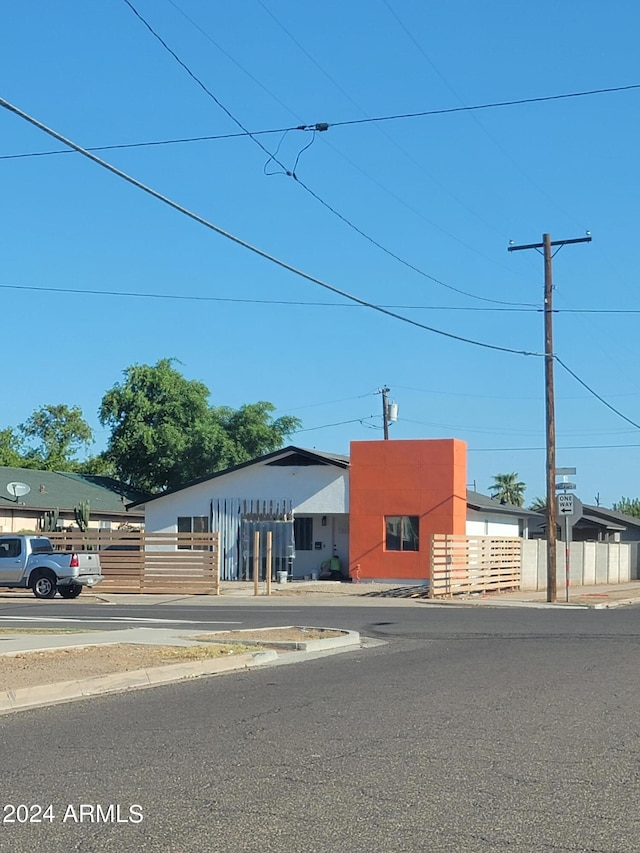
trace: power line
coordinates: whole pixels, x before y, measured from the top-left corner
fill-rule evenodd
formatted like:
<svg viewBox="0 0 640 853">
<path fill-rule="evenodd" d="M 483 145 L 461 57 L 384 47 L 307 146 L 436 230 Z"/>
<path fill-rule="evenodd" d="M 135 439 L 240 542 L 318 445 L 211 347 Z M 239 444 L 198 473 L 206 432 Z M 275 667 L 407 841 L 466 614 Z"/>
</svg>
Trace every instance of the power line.
<svg viewBox="0 0 640 853">
<path fill-rule="evenodd" d="M 539 186 L 511 155 L 507 149 L 503 146 L 499 139 L 492 135 L 477 117 L 473 111 L 469 115 L 487 137 L 525 178 L 534 187 L 560 210 L 571 219 L 576 221 L 574 217 L 566 211 L 543 189 Z M 410 40 L 461 105 L 465 106 L 464 101 L 440 71 L 409 29 L 403 22 L 387 0 L 382 0 L 387 9 Z"/>
<path fill-rule="evenodd" d="M 640 425 L 625 415 L 617 409 L 593 389 L 562 361 L 562 359 L 557 355 L 553 357 L 563 369 L 567 372 L 593 396 L 597 399 L 613 412 L 627 422 L 640 430 Z"/>
<path fill-rule="evenodd" d="M 370 419 L 379 417 L 379 415 L 370 415 L 370 416 L 326 424 L 308 428 L 297 430 L 289 434 L 293 435 L 309 431 L 313 431 L 321 429 L 355 423 L 359 423 L 364 426 L 366 421 L 370 420 Z"/>
<path fill-rule="evenodd" d="M 31 285 L 0 284 L 0 289 L 57 293 L 67 293 L 77 295 L 88 295 L 182 301 L 268 305 L 281 305 L 307 307 L 354 308 L 369 307 L 364 305 L 340 302 L 248 298 L 203 296 L 184 294 L 167 294 L 136 291 L 123 291 Z M 399 305 L 393 304 L 379 304 L 383 308 L 413 310 L 441 310 L 483 312 L 538 313 L 543 309 L 531 308 L 509 308 L 466 306 Z"/>
<path fill-rule="evenodd" d="M 278 407 L 280 410 L 289 412 L 318 407 L 356 400 L 375 395 L 377 391 L 372 391 L 365 394 L 353 396 L 346 398 L 337 399 L 299 406 L 290 407 L 286 406 L 282 406 Z"/>
<path fill-rule="evenodd" d="M 627 85 L 545 96 L 526 98 L 497 102 L 491 102 L 483 104 L 429 110 L 417 112 L 341 121 L 326 123 L 328 128 L 357 125 L 374 122 L 381 122 L 449 114 L 484 110 L 496 108 L 554 101 L 640 89 L 640 83 Z M 309 129 L 314 126 L 308 126 L 304 129 Z"/>
<path fill-rule="evenodd" d="M 266 87 L 262 81 L 250 72 L 230 54 L 206 31 L 192 18 L 173 0 L 167 1 L 203 36 L 220 52 L 286 111 L 294 115 L 296 114 L 270 90 Z"/>
<path fill-rule="evenodd" d="M 568 445 L 558 446 L 557 450 L 576 450 L 599 449 L 616 449 L 639 448 L 640 444 L 602 444 L 600 445 L 576 445 L 572 446 Z M 539 452 L 547 449 L 543 446 L 537 447 L 509 447 L 487 448 L 468 448 L 468 452 Z"/>
<path fill-rule="evenodd" d="M 394 383 L 394 388 L 428 394 L 436 396 L 447 396 L 473 398 L 487 400 L 532 401 L 539 401 L 539 396 L 517 396 L 512 394 L 506 395 L 473 394 L 438 390 L 420 388 L 416 388 L 411 386 L 404 386 Z M 564 400 L 584 400 L 589 398 L 585 395 L 576 397 L 570 396 L 563 396 L 558 398 Z M 635 393 L 609 395 L 617 397 L 638 397 Z"/>
<path fill-rule="evenodd" d="M 504 347 L 471 339 L 428 326 L 363 299 L 334 286 L 272 255 L 225 230 L 127 174 L 53 130 L 4 99 L 0 97 L 1 106 L 84 156 L 132 185 L 200 224 L 270 262 L 302 278 L 353 302 L 416 327 L 444 337 L 487 349 L 521 355 L 541 357 L 541 353 Z"/>
<path fill-rule="evenodd" d="M 464 111 L 468 112 L 501 107 L 524 105 L 531 103 L 538 103 L 640 89 L 640 84 L 629 85 L 584 91 L 490 103 L 382 116 L 335 122 L 319 122 L 275 129 L 247 130 L 233 133 L 200 136 L 117 144 L 102 146 L 86 147 L 87 151 L 98 151 L 159 146 L 207 141 L 213 141 L 273 134 L 295 131 L 309 132 L 313 131 L 322 132 L 331 128 L 355 125 L 371 122 L 391 121 L 448 114 Z M 64 149 L 0 155 L 0 160 L 48 156 L 74 153 Z"/>
<path fill-rule="evenodd" d="M 289 131 L 306 129 L 302 127 L 289 127 L 284 128 L 246 132 L 238 132 L 232 133 L 160 140 L 87 147 L 86 150 L 94 152 L 102 151 L 139 148 L 208 141 L 213 141 L 271 134 L 281 134 Z M 0 155 L 0 160 L 7 160 L 49 156 L 63 154 L 72 154 L 77 152 L 67 149 L 56 149 L 47 151 Z"/>
<path fill-rule="evenodd" d="M 244 74 L 264 92 L 297 120 L 301 126 L 280 131 L 283 137 L 291 130 L 300 130 L 305 128 L 303 120 L 290 106 L 286 104 L 233 56 L 229 53 L 202 27 L 192 18 L 183 11 L 174 0 L 167 1 L 206 39 Z M 499 263 L 493 258 L 485 255 L 465 243 L 406 202 L 379 180 L 370 174 L 342 151 L 327 141 L 326 137 L 322 137 L 323 143 L 352 167 L 403 206 L 430 225 L 493 263 Z M 384 133 L 385 137 L 400 149 L 415 164 L 428 175 L 430 179 L 472 215 L 499 234 L 503 235 L 503 231 L 495 227 L 433 175 L 425 170 L 423 165 L 417 161 L 388 134 Z M 265 11 L 269 13 L 284 30 L 284 26 L 276 19 L 272 12 L 265 7 Z M 366 114 L 360 105 L 352 101 L 362 113 Z M 315 139 L 315 131 L 320 127 L 320 122 L 318 127 L 314 126 L 312 139 Z M 295 40 L 288 30 L 285 30 L 288 36 Z M 316 63 L 317 67 L 326 74 L 323 68 Z M 337 84 L 331 77 L 331 83 Z M 303 50 L 302 45 L 297 45 Z M 297 169 L 297 163 L 293 170 Z M 308 57 L 315 62 L 311 56 Z"/>
<path fill-rule="evenodd" d="M 494 299 L 473 294 L 445 283 L 400 256 L 372 237 L 339 211 L 299 178 L 295 171 L 295 167 L 288 169 L 275 153 L 270 152 L 219 99 L 176 53 L 136 8 L 130 0 L 122 0 L 152 35 L 183 69 L 199 87 L 241 130 L 245 132 L 268 158 L 267 164 L 272 161 L 280 167 L 284 175 L 291 178 L 309 195 L 356 233 L 390 257 L 418 274 L 439 285 L 467 297 L 494 304 L 515 305 L 528 305 L 532 304 Z M 304 128 L 315 132 L 325 128 L 317 125 Z"/>
<path fill-rule="evenodd" d="M 0 283 L 0 289 L 7 289 L 43 292 L 135 298 L 249 304 L 266 304 L 311 307 L 361 308 L 366 306 L 340 302 L 266 299 L 231 297 L 219 297 L 182 294 L 167 294 L 133 291 L 98 290 L 94 289 L 28 285 L 20 285 Z M 387 304 L 381 303 L 380 307 L 393 309 L 468 312 L 517 313 L 543 313 L 544 309 L 535 307 L 504 307 L 458 306 L 407 304 Z M 553 314 L 579 314 L 583 313 L 600 314 L 640 314 L 640 309 L 567 309 L 553 309 Z"/>
</svg>

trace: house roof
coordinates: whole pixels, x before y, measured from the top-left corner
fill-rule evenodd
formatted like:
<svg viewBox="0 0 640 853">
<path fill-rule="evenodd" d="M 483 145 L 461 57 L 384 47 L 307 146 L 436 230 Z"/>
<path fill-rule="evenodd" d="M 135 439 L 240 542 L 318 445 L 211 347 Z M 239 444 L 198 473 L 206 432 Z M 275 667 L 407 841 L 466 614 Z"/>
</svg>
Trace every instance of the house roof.
<svg viewBox="0 0 640 853">
<path fill-rule="evenodd" d="M 471 490 L 467 490 L 467 502 L 468 508 L 475 509 L 481 511 L 485 510 L 494 513 L 522 517 L 539 517 L 539 513 L 533 510 L 507 503 L 503 503 L 489 496 Z"/>
<path fill-rule="evenodd" d="M 275 465 L 289 457 L 296 458 L 294 464 L 306 465 L 311 464 L 332 465 L 345 469 L 349 469 L 350 459 L 348 455 L 331 453 L 290 445 L 286 447 L 211 474 L 193 481 L 181 487 L 164 491 L 129 504 L 130 508 L 143 508 L 146 504 L 163 497 L 180 492 L 193 486 L 213 480 L 243 469 L 260 464 Z M 488 511 L 509 516 L 516 516 L 520 518 L 534 516 L 539 518 L 539 513 L 515 505 L 502 503 L 490 497 L 467 489 L 467 504 L 469 508 Z"/>
<path fill-rule="evenodd" d="M 623 529 L 630 527 L 640 528 L 640 518 L 628 515 L 617 511 L 602 507 L 584 504 L 583 507 L 583 514 L 587 514 L 600 523 L 607 526 L 614 525 L 624 525 Z"/>
<path fill-rule="evenodd" d="M 345 469 L 349 468 L 349 456 L 318 451 L 291 445 L 286 447 L 213 473 L 188 483 L 183 486 L 166 490 L 158 494 L 141 499 L 129 505 L 130 508 L 139 507 L 158 499 L 174 494 L 199 484 L 213 480 L 245 468 L 265 463 L 272 464 L 289 456 L 297 456 L 304 460 L 301 464 L 333 465 Z"/>
<path fill-rule="evenodd" d="M 623 531 L 630 528 L 640 533 L 640 518 L 624 514 L 614 510 L 598 506 L 582 504 L 582 514 L 575 524 L 584 528 L 585 524 L 580 523 L 586 521 L 586 525 L 599 526 L 610 531 Z M 537 513 L 540 519 L 538 527 L 535 529 L 542 531 L 546 528 L 544 513 Z"/>
<path fill-rule="evenodd" d="M 27 509 L 46 510 L 57 509 L 69 512 L 82 501 L 89 501 L 92 515 L 124 513 L 128 502 L 141 500 L 143 494 L 110 477 L 7 467 L 0 467 L 0 507 L 10 508 L 17 505 Z M 20 482 L 29 486 L 29 492 L 16 500 L 7 489 L 7 485 L 13 482 Z"/>
<path fill-rule="evenodd" d="M 601 517 L 597 517 L 589 513 L 583 512 L 582 516 L 578 520 L 577 525 L 584 521 L 600 526 L 606 527 L 607 530 L 618 531 L 626 530 L 626 525 L 622 525 L 609 521 L 608 521 Z"/>
</svg>

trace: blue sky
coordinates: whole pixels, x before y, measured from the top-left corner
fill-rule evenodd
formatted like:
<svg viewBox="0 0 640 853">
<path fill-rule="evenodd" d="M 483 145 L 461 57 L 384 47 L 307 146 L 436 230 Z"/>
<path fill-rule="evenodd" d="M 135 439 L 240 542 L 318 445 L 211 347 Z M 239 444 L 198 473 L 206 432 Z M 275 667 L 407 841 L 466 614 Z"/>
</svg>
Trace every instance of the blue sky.
<svg viewBox="0 0 640 853">
<path fill-rule="evenodd" d="M 61 145 L 5 110 L 0 110 L 2 268 L 0 276 L 5 353 L 0 427 L 17 425 L 46 402 L 79 405 L 96 433 L 96 451 L 107 439 L 96 417 L 101 398 L 128 366 L 174 356 L 186 376 L 207 383 L 214 403 L 235 406 L 262 398 L 301 418 L 306 431 L 291 437 L 294 444 L 347 453 L 350 440 L 381 438 L 379 387 L 387 383 L 401 411 L 392 438 L 460 438 L 468 441 L 468 480 L 485 492 L 498 472 L 516 471 L 527 485 L 526 501 L 544 493 L 544 396 L 542 359 L 495 351 L 448 339 L 353 305 L 251 254 L 128 185 L 77 154 L 7 159 L 8 155 L 59 149 Z M 638 310 L 636 260 L 639 171 L 637 148 L 640 89 L 549 102 L 375 123 L 346 124 L 318 134 L 296 131 L 254 137 L 290 169 L 302 182 L 361 231 L 407 263 L 402 264 L 357 233 L 281 171 L 250 137 L 106 151 L 101 157 L 231 233 L 352 294 L 436 328 L 493 345 L 538 353 L 543 347 L 542 291 L 544 263 L 537 252 L 507 253 L 509 239 L 516 243 L 593 235 L 593 243 L 563 248 L 554 260 L 555 351 L 582 380 L 633 421 L 640 422 L 638 314 L 597 312 L 607 309 Z M 638 84 L 637 38 L 640 6 L 628 0 L 604 7 L 595 1 L 531 4 L 365 0 L 206 2 L 202 0 L 132 0 L 137 10 L 228 111 L 252 132 L 426 111 Z M 28 0 L 5 9 L 0 96 L 84 147 L 235 133 L 239 128 L 157 41 L 124 1 L 44 3 Z M 607 505 L 623 496 L 639 496 L 640 433 L 556 367 L 558 466 L 576 466 L 582 501 Z M 259 301 L 186 301 L 56 291 L 131 292 Z M 448 290 L 427 275 L 470 295 Z"/>
</svg>

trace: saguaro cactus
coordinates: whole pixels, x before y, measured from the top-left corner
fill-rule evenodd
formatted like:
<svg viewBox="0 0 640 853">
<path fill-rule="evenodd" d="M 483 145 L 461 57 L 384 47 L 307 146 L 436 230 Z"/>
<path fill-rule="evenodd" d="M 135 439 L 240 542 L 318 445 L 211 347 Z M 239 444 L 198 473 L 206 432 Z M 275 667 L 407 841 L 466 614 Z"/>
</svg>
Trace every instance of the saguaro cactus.
<svg viewBox="0 0 640 853">
<path fill-rule="evenodd" d="M 59 517 L 59 509 L 57 508 L 50 511 L 46 511 L 40 519 L 40 527 L 42 531 L 51 532 L 55 531 L 57 528 Z"/>
<path fill-rule="evenodd" d="M 75 520 L 81 532 L 87 531 L 90 515 L 90 502 L 87 500 L 79 502 L 79 505 L 74 507 L 74 512 Z"/>
</svg>

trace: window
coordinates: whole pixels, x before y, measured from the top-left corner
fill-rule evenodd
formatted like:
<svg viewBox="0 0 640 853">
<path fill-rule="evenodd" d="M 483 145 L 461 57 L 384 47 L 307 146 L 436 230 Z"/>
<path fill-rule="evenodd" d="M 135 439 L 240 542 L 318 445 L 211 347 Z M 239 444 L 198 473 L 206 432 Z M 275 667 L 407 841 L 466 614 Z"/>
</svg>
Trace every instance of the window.
<svg viewBox="0 0 640 853">
<path fill-rule="evenodd" d="M 298 518 L 294 518 L 294 541 L 296 551 L 309 551 L 313 550 L 313 518 L 309 517 L 302 517 Z"/>
<path fill-rule="evenodd" d="M 38 538 L 36 539 L 31 539 L 30 544 L 31 550 L 33 554 L 50 554 L 55 552 L 48 538 Z"/>
<path fill-rule="evenodd" d="M 389 516 L 385 518 L 385 548 L 389 551 L 419 551 L 419 516 Z"/>
<path fill-rule="evenodd" d="M 209 520 L 207 516 L 198 516 L 194 517 L 177 517 L 177 533 L 200 534 L 209 532 Z M 178 550 L 192 550 L 191 546 L 186 544 L 178 544 Z M 206 550 L 206 546 L 197 546 L 194 550 Z"/>
<path fill-rule="evenodd" d="M 15 558 L 20 556 L 21 550 L 21 541 L 18 539 L 6 539 L 0 543 L 0 557 L 5 558 Z"/>
</svg>

